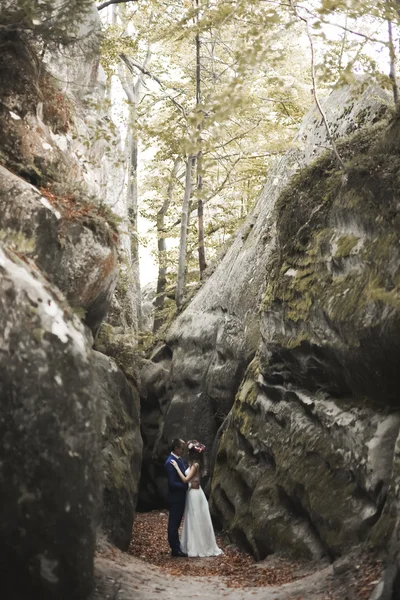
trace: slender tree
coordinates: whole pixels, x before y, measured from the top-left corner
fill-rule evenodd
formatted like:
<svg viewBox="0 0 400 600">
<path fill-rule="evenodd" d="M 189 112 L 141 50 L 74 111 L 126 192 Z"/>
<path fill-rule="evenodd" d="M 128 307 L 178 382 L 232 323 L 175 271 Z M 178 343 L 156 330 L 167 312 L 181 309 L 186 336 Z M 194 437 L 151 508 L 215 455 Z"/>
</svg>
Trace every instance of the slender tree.
<svg viewBox="0 0 400 600">
<path fill-rule="evenodd" d="M 391 14 L 392 10 L 392 4 L 387 0 L 387 10 L 388 40 L 390 63 L 389 77 L 391 82 L 394 102 L 396 106 L 399 104 L 399 94 L 397 81 L 396 68 L 396 54 L 393 36 L 393 26 Z"/>
<path fill-rule="evenodd" d="M 165 222 L 167 213 L 171 204 L 173 197 L 173 193 L 177 178 L 178 173 L 182 163 L 181 158 L 177 157 L 174 162 L 169 181 L 166 194 L 162 205 L 157 214 L 157 244 L 158 272 L 155 305 L 155 315 L 153 328 L 153 332 L 157 333 L 164 320 L 163 313 L 165 298 L 165 294 L 167 283 L 167 254 L 166 237 L 167 235 Z"/>
<path fill-rule="evenodd" d="M 196 57 L 196 108 L 199 113 L 198 134 L 198 144 L 199 148 L 196 161 L 197 167 L 197 204 L 198 226 L 198 250 L 199 272 L 200 279 L 202 279 L 206 266 L 204 231 L 204 207 L 202 194 L 203 190 L 203 167 L 202 144 L 202 123 L 203 119 L 201 103 L 202 104 L 201 78 L 202 74 L 201 53 L 201 39 L 199 29 L 197 28 L 195 39 Z M 197 14 L 196 15 L 197 27 L 199 20 L 199 0 L 195 0 Z"/>
<path fill-rule="evenodd" d="M 185 183 L 183 200 L 182 205 L 182 210 L 180 234 L 179 253 L 177 280 L 175 299 L 177 307 L 181 308 L 184 298 L 186 273 L 187 263 L 186 265 L 187 251 L 187 239 L 190 215 L 190 204 L 192 189 L 192 182 L 193 178 L 192 173 L 195 161 L 195 156 L 189 156 L 186 158 L 185 171 Z"/>
</svg>

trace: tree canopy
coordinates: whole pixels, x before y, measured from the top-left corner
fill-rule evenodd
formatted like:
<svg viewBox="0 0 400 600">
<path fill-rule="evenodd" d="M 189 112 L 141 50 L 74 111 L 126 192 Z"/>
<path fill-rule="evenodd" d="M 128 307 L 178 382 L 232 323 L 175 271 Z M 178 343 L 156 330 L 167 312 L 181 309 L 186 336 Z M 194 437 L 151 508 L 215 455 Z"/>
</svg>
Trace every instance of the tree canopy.
<svg viewBox="0 0 400 600">
<path fill-rule="evenodd" d="M 221 250 L 254 205 L 262 188 L 269 165 L 288 148 L 301 118 L 313 103 L 317 103 L 324 119 L 322 98 L 337 84 L 359 82 L 360 86 L 374 81 L 392 91 L 396 103 L 398 98 L 396 74 L 399 6 L 395 1 L 328 0 L 288 1 L 266 0 L 180 0 L 173 2 L 158 0 L 137 0 L 130 2 L 99 3 L 104 19 L 103 64 L 110 79 L 125 88 L 128 82 L 140 81 L 140 90 L 135 100 L 127 95 L 125 100 L 135 114 L 128 127 L 133 128 L 142 157 L 136 164 L 134 177 L 139 180 L 137 207 L 139 214 L 153 224 L 154 240 L 158 239 L 157 258 L 160 266 L 158 296 L 162 298 L 159 308 L 163 310 L 165 298 L 174 297 L 172 291 L 177 285 L 176 304 L 181 305 L 189 282 L 201 279 L 207 265 Z"/>
</svg>

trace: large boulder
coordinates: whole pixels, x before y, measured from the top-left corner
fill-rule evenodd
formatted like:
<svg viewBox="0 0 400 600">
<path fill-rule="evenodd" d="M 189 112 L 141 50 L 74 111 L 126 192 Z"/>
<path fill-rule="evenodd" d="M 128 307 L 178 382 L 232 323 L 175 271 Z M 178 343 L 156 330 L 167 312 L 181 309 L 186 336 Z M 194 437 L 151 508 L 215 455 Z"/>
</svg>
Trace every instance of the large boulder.
<svg viewBox="0 0 400 600">
<path fill-rule="evenodd" d="M 124 201 L 124 168 L 118 136 L 105 103 L 105 77 L 99 63 L 100 19 L 93 0 L 73 0 L 66 4 L 60 0 L 14 2 L 6 0 L 0 5 L 0 101 L 0 240 L 12 254 L 13 260 L 5 257 L 6 270 L 0 270 L 2 312 L 0 319 L 1 375 L 0 432 L 5 443 L 0 460 L 0 480 L 5 491 L 0 502 L 4 521 L 0 528 L 0 571 L 7 574 L 2 588 L 8 598 L 86 598 L 91 588 L 95 530 L 99 515 L 96 507 L 103 494 L 99 479 L 101 453 L 103 449 L 104 499 L 101 523 L 113 541 L 125 550 L 129 543 L 136 500 L 141 454 L 138 408 L 137 369 L 131 359 L 135 341 L 131 334 L 123 354 L 129 369 L 130 383 L 112 360 L 90 350 L 93 338 L 78 317 L 96 334 L 110 309 L 118 276 L 118 245 L 125 258 L 121 272 L 129 274 L 125 314 L 134 321 L 135 305 L 127 219 L 122 226 L 107 204 L 125 218 L 128 212 Z"/>
<path fill-rule="evenodd" d="M 101 24 L 97 8 L 91 0 L 72 0 L 67 6 L 59 0 L 39 3 L 29 0 L 21 5 L 10 2 L 2 3 L 0 10 L 0 21 L 7 24 L 0 32 L 1 53 L 0 58 L 0 162 L 12 172 L 39 188 L 44 196 L 58 208 L 64 218 L 82 222 L 97 234 L 112 222 L 109 232 L 114 238 L 117 221 L 118 225 L 119 267 L 118 297 L 114 307 L 121 307 L 132 323 L 128 335 L 137 337 L 140 312 L 140 288 L 136 260 L 131 254 L 131 241 L 125 185 L 125 168 L 127 156 L 123 152 L 119 134 L 110 116 L 109 104 L 106 98 L 106 76 L 100 64 L 100 44 Z M 90 306 L 86 321 L 95 334 L 109 309 L 116 280 L 116 254 L 107 266 L 114 271 L 111 280 L 101 282 L 94 302 L 92 289 L 89 293 L 91 298 L 76 297 L 76 290 L 72 290 L 72 302 L 83 312 Z M 68 232 L 67 239 L 73 244 L 80 233 L 75 230 L 72 235 Z M 89 270 L 77 264 L 79 270 L 84 282 Z M 54 269 L 53 276 L 57 276 L 58 268 L 56 264 L 49 267 Z M 80 245 L 86 247 L 86 240 L 81 236 Z"/>
<path fill-rule="evenodd" d="M 125 216 L 123 163 L 119 150 L 119 139 L 104 102 L 105 78 L 99 63 L 100 19 L 93 0 L 72 0 L 67 5 L 60 0 L 38 3 L 33 0 L 21 3 L 5 0 L 0 6 L 1 33 L 0 84 L 0 239 L 28 268 L 42 299 L 33 298 L 25 276 L 28 291 L 15 306 L 15 314 L 2 305 L 4 362 L 9 343 L 12 353 L 2 375 L 8 377 L 0 410 L 0 420 L 10 438 L 10 446 L 5 445 L 4 473 L 0 471 L 2 487 L 11 491 L 3 495 L 4 526 L 1 532 L 1 573 L 9 571 L 5 584 L 7 598 L 86 598 L 91 588 L 95 532 L 99 514 L 96 507 L 102 495 L 99 474 L 102 448 L 106 499 L 102 514 L 103 525 L 115 543 L 126 549 L 131 533 L 141 452 L 136 388 L 132 388 L 114 362 L 91 351 L 92 337 L 76 317 L 80 316 L 95 335 L 110 308 L 118 275 L 118 244 L 127 245 L 126 223 L 120 236 L 119 221 L 106 204 Z M 5 275 L 3 283 L 11 303 L 15 294 Z M 16 475 L 12 471 L 11 452 L 15 452 Z M 14 431 L 21 431 L 21 449 Z M 135 309 L 133 296 L 127 311 Z M 101 423 L 104 442 L 100 445 Z M 26 475 L 26 487 L 19 481 Z M 11 314 L 9 325 L 3 319 Z"/>
<path fill-rule="evenodd" d="M 267 283 L 260 308 L 261 341 L 257 356 L 248 371 L 232 409 L 230 421 L 219 446 L 212 487 L 212 511 L 232 533 L 260 557 L 277 550 L 315 557 L 325 554 L 333 558 L 366 539 L 377 545 L 385 545 L 398 521 L 397 447 L 400 424 L 399 401 L 400 278 L 399 157 L 398 126 L 383 121 L 350 136 L 337 145 L 347 168 L 345 173 L 338 169 L 331 154 L 325 154 L 294 178 L 280 196 L 271 222 L 276 230 L 276 245 L 266 266 L 265 277 Z"/>
<path fill-rule="evenodd" d="M 2 52 L 0 58 L 0 135 L 2 163 L 35 185 L 55 185 L 65 193 L 75 190 L 86 180 L 91 187 L 91 192 L 98 198 L 103 196 L 100 192 L 98 166 L 105 153 L 105 141 L 90 143 L 89 129 L 93 138 L 95 127 L 106 137 L 106 130 L 101 118 L 96 118 L 94 109 L 88 102 L 101 102 L 102 90 L 99 79 L 99 60 L 100 20 L 92 0 L 72 0 L 67 7 L 58 0 L 39 5 L 31 0 L 20 6 L 0 6 L 0 20 L 6 24 L 0 33 Z M 91 175 L 96 169 L 97 177 Z"/>
<path fill-rule="evenodd" d="M 96 520 L 100 487 L 100 443 L 101 409 L 97 396 L 93 394 L 93 372 L 91 366 L 91 352 L 83 326 L 70 309 L 62 296 L 53 292 L 37 271 L 0 248 L 0 436 L 2 441 L 0 449 L 0 481 L 2 492 L 0 498 L 0 558 L 1 584 L 4 597 L 22 600 L 34 598 L 61 600 L 86 599 L 92 586 Z"/>
<path fill-rule="evenodd" d="M 0 203 L 1 239 L 10 246 L 32 257 L 49 280 L 63 291 L 72 307 L 81 312 L 92 331 L 96 331 L 107 312 L 110 305 L 117 278 L 117 257 L 116 244 L 117 234 L 100 209 L 93 204 L 78 205 L 66 199 L 55 206 L 33 186 L 0 166 Z"/>
<path fill-rule="evenodd" d="M 0 161 L 3 166 L 0 175 L 1 226 L 8 231 L 1 235 L 8 245 L 11 237 L 21 234 L 26 238 L 39 267 L 66 295 L 71 305 L 83 314 L 88 325 L 96 333 L 110 306 L 117 278 L 117 220 L 105 204 L 115 205 L 120 198 L 123 187 L 111 182 L 116 174 L 123 181 L 122 169 L 113 165 L 119 160 L 118 141 L 113 124 L 102 105 L 105 88 L 99 61 L 99 44 L 100 22 L 97 9 L 91 1 L 78 2 L 74 0 L 66 7 L 56 0 L 41 6 L 31 1 L 18 9 L 5 6 L 0 8 L 0 16 L 7 22 L 27 20 L 25 31 L 15 32 L 15 26 L 5 27 L 0 34 L 2 50 L 0 58 Z M 53 38 L 64 31 L 64 38 L 56 39 L 69 43 L 61 49 Z M 39 195 L 28 183 L 42 190 Z M 113 172 L 108 179 L 104 170 Z M 38 38 L 34 45 L 31 34 Z"/>
<path fill-rule="evenodd" d="M 122 372 L 116 364 L 114 360 L 98 352 L 93 352 L 93 360 L 95 381 L 94 394 L 104 407 L 104 419 L 102 429 L 102 449 L 104 484 L 101 524 L 102 529 L 113 543 L 122 550 L 127 550 L 131 539 L 133 522 L 138 494 L 138 487 L 142 454 L 142 442 L 140 434 L 139 393 L 129 383 Z"/>
<path fill-rule="evenodd" d="M 317 111 L 313 109 L 305 118 L 291 150 L 271 167 L 267 182 L 253 213 L 245 223 L 221 262 L 180 316 L 174 322 L 166 337 L 166 346 L 162 369 L 158 369 L 160 382 L 155 384 L 154 373 L 147 369 L 143 373 L 144 397 L 153 397 L 152 389 L 161 387 L 167 391 L 167 398 L 163 395 L 163 417 L 156 437 L 152 432 L 148 437 L 157 441 L 145 453 L 152 456 L 157 469 L 161 466 L 169 441 L 177 435 L 181 437 L 195 437 L 202 440 L 211 449 L 217 433 L 227 417 L 247 367 L 254 357 L 261 339 L 261 326 L 259 309 L 264 296 L 268 266 L 276 254 L 276 232 L 275 205 L 283 190 L 296 172 L 310 164 L 329 144 L 325 127 Z M 334 137 L 340 138 L 378 121 L 388 110 L 389 104 L 385 92 L 375 88 L 368 88 L 357 98 L 353 88 L 347 86 L 333 92 L 324 106 Z M 143 423 L 150 422 L 156 397 L 148 403 L 143 401 Z M 148 428 L 144 425 L 143 432 L 146 438 Z M 213 456 L 209 454 L 209 458 L 213 463 Z"/>
</svg>

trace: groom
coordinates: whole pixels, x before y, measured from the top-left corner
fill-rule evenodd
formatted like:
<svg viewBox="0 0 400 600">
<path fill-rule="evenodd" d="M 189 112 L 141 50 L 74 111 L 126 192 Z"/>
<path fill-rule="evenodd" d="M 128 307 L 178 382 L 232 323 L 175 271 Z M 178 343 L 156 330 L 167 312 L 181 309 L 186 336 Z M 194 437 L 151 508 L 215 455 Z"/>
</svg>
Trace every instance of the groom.
<svg viewBox="0 0 400 600">
<path fill-rule="evenodd" d="M 184 475 L 186 467 L 181 457 L 185 448 L 185 442 L 180 439 L 174 439 L 171 445 L 171 452 L 165 463 L 165 468 L 168 479 L 169 518 L 168 523 L 168 541 L 171 548 L 171 555 L 175 557 L 187 557 L 187 554 L 183 553 L 180 547 L 179 536 L 178 532 L 182 519 L 185 507 L 186 493 L 188 488 L 188 484 L 182 482 L 171 461 L 175 460 Z"/>
</svg>

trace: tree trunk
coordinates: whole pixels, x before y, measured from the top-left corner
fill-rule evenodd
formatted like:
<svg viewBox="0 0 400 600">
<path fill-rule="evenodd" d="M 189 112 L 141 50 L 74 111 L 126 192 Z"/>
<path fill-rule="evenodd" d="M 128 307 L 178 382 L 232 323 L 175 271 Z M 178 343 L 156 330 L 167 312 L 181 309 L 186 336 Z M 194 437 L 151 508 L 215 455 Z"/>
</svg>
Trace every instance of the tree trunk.
<svg viewBox="0 0 400 600">
<path fill-rule="evenodd" d="M 164 306 L 165 296 L 167 267 L 166 262 L 165 220 L 166 215 L 172 200 L 174 186 L 176 181 L 177 174 L 181 164 L 181 158 L 176 158 L 171 174 L 171 178 L 169 182 L 165 199 L 162 206 L 157 214 L 157 227 L 158 249 L 158 274 L 156 295 L 155 304 L 155 315 L 153 329 L 153 334 L 158 331 L 164 320 L 162 312 Z"/>
<path fill-rule="evenodd" d="M 132 238 L 131 243 L 132 257 L 137 256 L 137 226 L 138 204 L 137 170 L 138 168 L 138 149 L 137 126 L 137 110 L 136 105 L 131 105 L 130 109 L 129 142 L 130 146 L 129 151 L 128 184 L 127 197 L 128 216 L 131 228 Z"/>
<path fill-rule="evenodd" d="M 207 266 L 206 261 L 205 255 L 204 232 L 204 205 L 202 197 L 202 156 L 200 151 L 197 161 L 197 188 L 198 198 L 197 202 L 198 224 L 198 255 L 199 263 L 200 279 L 203 279 L 203 274 Z"/>
<path fill-rule="evenodd" d="M 398 106 L 399 102 L 399 94 L 397 82 L 396 71 L 396 55 L 393 38 L 392 23 L 390 16 L 390 6 L 388 6 L 388 29 L 389 45 L 390 67 L 389 77 L 391 81 L 394 101 L 395 105 Z"/>
<path fill-rule="evenodd" d="M 129 226 L 130 241 L 131 263 L 132 277 L 135 294 L 135 300 L 137 308 L 137 313 L 136 318 L 138 331 L 140 329 L 141 315 L 141 294 L 140 279 L 139 256 L 138 227 L 138 194 L 137 181 L 138 159 L 137 116 L 136 118 L 137 104 L 133 102 L 130 107 L 130 112 L 129 135 L 128 141 L 129 145 L 128 152 L 129 150 L 128 176 L 126 201 L 127 207 Z"/>
<path fill-rule="evenodd" d="M 184 195 L 182 207 L 182 212 L 180 236 L 179 256 L 177 280 L 175 300 L 178 308 L 182 306 L 185 289 L 185 275 L 186 267 L 187 245 L 187 239 L 189 218 L 190 202 L 192 183 L 192 170 L 195 160 L 192 156 L 188 156 L 186 164 L 185 181 Z"/>
<path fill-rule="evenodd" d="M 202 169 L 203 165 L 201 145 L 202 145 L 201 130 L 201 119 L 198 127 L 199 133 L 198 140 L 199 146 L 199 150 L 197 158 L 197 202 L 198 224 L 198 256 L 200 280 L 203 278 L 203 273 L 207 266 L 205 254 L 204 233 L 204 206 L 202 196 L 203 176 Z M 202 99 L 201 94 L 201 41 L 199 32 L 197 32 L 196 37 L 196 101 L 197 109 L 200 110 L 201 103 Z M 196 7 L 199 8 L 199 0 L 196 0 Z M 199 17 L 197 14 L 197 21 Z"/>
<path fill-rule="evenodd" d="M 135 328 L 139 332 L 141 325 L 141 297 L 139 255 L 138 224 L 138 188 L 137 184 L 138 170 L 138 146 L 137 107 L 140 100 L 143 82 L 143 74 L 139 73 L 135 81 L 133 75 L 125 73 L 121 64 L 119 70 L 119 78 L 129 104 L 129 118 L 127 138 L 128 166 L 128 174 L 126 202 L 128 215 L 130 242 L 131 285 L 134 292 L 134 299 L 136 307 L 134 318 Z M 144 68 L 146 68 L 151 58 L 151 47 L 149 46 L 144 64 Z"/>
</svg>

